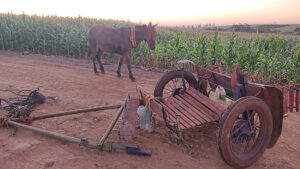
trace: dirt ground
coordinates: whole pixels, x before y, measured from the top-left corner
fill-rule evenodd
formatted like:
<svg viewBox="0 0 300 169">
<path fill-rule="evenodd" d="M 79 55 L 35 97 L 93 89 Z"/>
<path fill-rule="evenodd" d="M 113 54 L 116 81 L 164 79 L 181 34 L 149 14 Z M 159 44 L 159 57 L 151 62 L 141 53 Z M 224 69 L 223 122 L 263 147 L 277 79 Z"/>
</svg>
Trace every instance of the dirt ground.
<svg viewBox="0 0 300 169">
<path fill-rule="evenodd" d="M 104 152 L 61 141 L 27 131 L 19 128 L 15 137 L 10 137 L 11 129 L 0 128 L 0 169 L 62 168 L 66 169 L 70 168 L 90 169 L 94 168 L 109 169 L 146 169 L 151 168 L 172 169 L 181 168 L 179 169 L 210 168 L 216 169 L 231 168 L 221 159 L 216 146 L 216 134 L 217 124 L 213 123 L 186 133 L 188 142 L 192 149 L 188 149 L 182 145 L 178 145 L 170 140 L 168 130 L 163 126 L 158 127 L 154 133 L 148 134 L 138 130 L 133 141 L 142 148 L 152 151 L 152 157 L 142 157 L 118 153 Z M 93 74 L 90 61 L 65 58 L 57 56 L 29 55 L 24 55 L 14 52 L 0 51 L 0 89 L 5 89 L 9 86 L 19 89 L 34 89 L 38 87 L 44 95 L 57 97 L 57 102 L 52 105 L 48 104 L 39 105 L 32 115 L 44 114 L 93 106 L 117 104 L 122 103 L 128 93 L 135 93 L 136 84 L 140 85 L 152 93 L 156 83 L 163 74 L 146 71 L 133 67 L 133 73 L 137 79 L 136 83 L 130 82 L 125 64 L 122 68 L 122 78 L 116 78 L 116 65 L 105 65 L 106 74 L 97 76 Z M 300 113 L 292 112 L 284 121 L 282 135 L 274 148 L 266 150 L 263 155 L 251 168 L 261 169 L 266 168 L 300 168 Z M 36 121 L 31 125 L 76 137 L 87 138 L 91 141 L 99 141 L 117 111 L 113 110 L 68 116 Z M 117 141 L 117 130 L 114 129 L 109 139 L 111 141 Z"/>
</svg>

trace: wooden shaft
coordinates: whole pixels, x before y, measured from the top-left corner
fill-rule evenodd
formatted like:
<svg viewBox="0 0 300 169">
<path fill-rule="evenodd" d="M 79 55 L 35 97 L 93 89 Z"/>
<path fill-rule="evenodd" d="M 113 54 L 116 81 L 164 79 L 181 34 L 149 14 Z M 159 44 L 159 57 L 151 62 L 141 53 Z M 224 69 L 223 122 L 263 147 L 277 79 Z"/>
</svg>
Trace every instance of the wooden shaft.
<svg viewBox="0 0 300 169">
<path fill-rule="evenodd" d="M 294 85 L 290 85 L 289 88 L 289 111 L 292 112 L 293 112 L 293 111 L 294 105 L 293 107 L 294 103 Z"/>
<path fill-rule="evenodd" d="M 101 139 L 100 144 L 99 143 L 100 147 L 102 147 L 107 138 L 110 133 L 112 129 L 115 125 L 117 121 L 122 113 L 125 106 L 124 104 L 123 104 L 118 111 L 112 122 L 110 124 L 106 131 Z"/>
<path fill-rule="evenodd" d="M 37 116 L 34 116 L 32 120 L 39 120 L 49 118 L 62 116 L 75 114 L 84 113 L 95 111 L 104 110 L 120 108 L 121 106 L 119 103 L 118 105 L 114 105 L 102 106 L 89 108 L 73 110 L 61 112 L 49 114 Z"/>
<path fill-rule="evenodd" d="M 77 144 L 88 147 L 88 148 L 104 150 L 104 151 L 119 152 L 126 152 L 126 148 L 125 146 L 121 144 L 111 143 L 106 143 L 101 146 L 98 144 L 94 143 L 90 143 L 88 140 L 84 139 L 77 138 L 65 135 L 59 133 L 53 132 L 35 127 L 27 125 L 26 125 L 9 120 L 8 119 L 8 124 L 15 127 L 19 127 L 28 130 L 44 135 L 55 138 L 60 140 L 69 142 Z"/>
<path fill-rule="evenodd" d="M 49 131 L 35 127 L 27 125 L 26 125 L 9 120 L 8 119 L 8 124 L 15 127 L 20 127 L 37 133 L 48 136 L 65 141 L 69 142 L 86 146 L 90 148 L 98 148 L 98 145 L 94 143 L 86 143 L 81 139 L 69 136 L 64 135 L 59 133 Z"/>
<path fill-rule="evenodd" d="M 296 112 L 300 111 L 299 110 L 300 100 L 300 85 L 296 85 L 296 95 L 295 102 Z"/>
</svg>

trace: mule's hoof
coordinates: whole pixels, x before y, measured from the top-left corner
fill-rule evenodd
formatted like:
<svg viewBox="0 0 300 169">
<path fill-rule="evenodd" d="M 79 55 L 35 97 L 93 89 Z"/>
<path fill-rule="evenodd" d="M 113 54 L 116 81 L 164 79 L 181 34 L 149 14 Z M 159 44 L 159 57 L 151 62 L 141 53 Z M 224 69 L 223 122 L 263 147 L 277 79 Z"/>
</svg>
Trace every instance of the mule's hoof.
<svg viewBox="0 0 300 169">
<path fill-rule="evenodd" d="M 105 72 L 103 71 L 100 72 L 103 74 L 105 74 Z"/>
<path fill-rule="evenodd" d="M 93 72 L 96 74 L 94 75 L 99 75 L 99 73 L 97 72 Z"/>
<path fill-rule="evenodd" d="M 121 78 L 121 74 L 117 74 L 117 77 L 120 78 Z"/>
<path fill-rule="evenodd" d="M 137 80 L 133 77 L 130 77 L 131 81 L 134 82 Z"/>
</svg>

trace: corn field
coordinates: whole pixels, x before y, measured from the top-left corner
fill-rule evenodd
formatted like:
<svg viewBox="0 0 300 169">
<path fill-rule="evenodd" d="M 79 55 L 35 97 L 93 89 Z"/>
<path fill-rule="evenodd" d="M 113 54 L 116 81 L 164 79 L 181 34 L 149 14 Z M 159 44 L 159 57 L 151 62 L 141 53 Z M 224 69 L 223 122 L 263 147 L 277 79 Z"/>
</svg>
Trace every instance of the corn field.
<svg viewBox="0 0 300 169">
<path fill-rule="evenodd" d="M 224 35 L 220 32 L 201 32 L 201 30 L 188 30 L 176 28 L 169 28 L 159 27 L 157 30 L 158 34 L 157 45 L 155 49 L 152 53 L 158 63 L 158 67 L 171 68 L 175 67 L 177 61 L 181 59 L 188 59 L 200 65 L 205 66 L 209 64 L 214 64 L 217 60 L 221 61 L 223 69 L 229 73 L 235 63 L 239 63 L 242 70 L 249 75 L 252 80 L 274 83 L 284 84 L 293 83 L 300 83 L 300 37 L 287 37 L 278 35 L 266 36 L 262 36 L 258 35 L 249 37 L 244 37 L 234 33 L 227 33 Z M 95 24 L 102 24 L 111 27 L 129 26 L 134 24 L 129 22 L 113 20 L 103 20 L 99 19 L 76 17 L 78 18 L 49 16 L 36 16 L 18 15 L 7 13 L 9 14 L 0 14 L 0 50 L 28 51 L 48 55 L 61 55 L 71 57 L 80 58 L 86 54 L 88 48 L 86 36 L 89 29 Z M 132 59 L 135 64 L 144 65 L 151 65 L 146 43 L 141 43 L 138 48 L 134 49 L 132 53 Z M 118 56 L 111 54 L 106 54 L 105 58 L 109 60 L 115 60 Z"/>
</svg>

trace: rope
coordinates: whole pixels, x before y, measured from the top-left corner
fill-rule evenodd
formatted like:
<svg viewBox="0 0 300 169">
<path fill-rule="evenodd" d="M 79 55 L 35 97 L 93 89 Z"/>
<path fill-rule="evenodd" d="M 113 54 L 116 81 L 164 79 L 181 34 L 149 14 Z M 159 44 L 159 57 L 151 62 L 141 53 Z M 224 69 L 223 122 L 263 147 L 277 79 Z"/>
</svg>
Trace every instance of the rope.
<svg viewBox="0 0 300 169">
<path fill-rule="evenodd" d="M 154 69 L 155 70 L 156 70 L 156 66 L 157 66 L 155 61 L 152 55 L 151 50 L 148 42 L 148 51 L 151 61 L 152 65 L 151 65 Z"/>
<path fill-rule="evenodd" d="M 145 97 L 146 101 L 146 105 L 145 106 L 149 108 L 150 108 L 151 96 L 152 95 L 146 95 Z"/>
<path fill-rule="evenodd" d="M 36 89 L 32 91 L 28 90 L 23 90 L 15 92 L 10 90 L 0 90 L 0 91 L 5 92 L 10 92 L 19 97 L 15 98 L 0 98 L 0 110 L 3 110 L 7 112 L 3 117 L 0 117 L 0 122 L 2 122 L 2 125 L 6 123 L 7 119 L 18 119 L 24 122 L 29 122 L 29 124 L 31 120 L 30 115 L 31 113 L 34 109 L 37 104 L 45 103 L 47 98 L 37 91 L 40 89 Z M 2 105 L 2 102 L 6 103 L 4 104 L 6 105 Z M 26 92 L 30 94 L 25 95 Z"/>
</svg>

